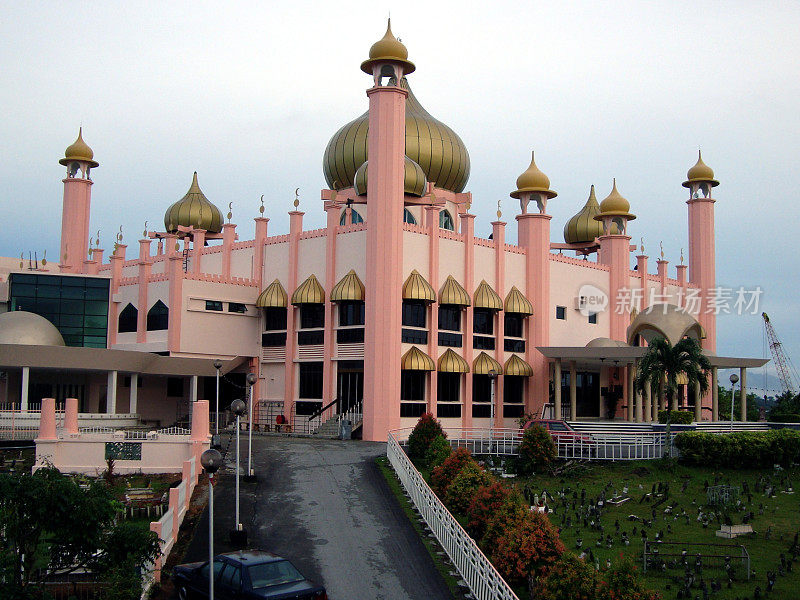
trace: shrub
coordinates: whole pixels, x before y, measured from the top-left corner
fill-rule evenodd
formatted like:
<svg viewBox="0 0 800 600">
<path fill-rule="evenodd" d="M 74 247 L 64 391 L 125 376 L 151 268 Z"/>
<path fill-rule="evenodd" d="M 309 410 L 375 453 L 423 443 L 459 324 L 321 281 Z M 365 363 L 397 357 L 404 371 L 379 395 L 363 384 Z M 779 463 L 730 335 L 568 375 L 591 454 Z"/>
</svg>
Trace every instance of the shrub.
<svg viewBox="0 0 800 600">
<path fill-rule="evenodd" d="M 431 413 L 425 413 L 419 419 L 413 430 L 409 436 L 408 442 L 409 456 L 413 461 L 423 461 L 430 445 L 437 436 L 441 436 L 447 438 L 439 422 L 435 419 Z"/>
<path fill-rule="evenodd" d="M 557 453 L 555 443 L 547 431 L 539 425 L 534 425 L 523 433 L 522 441 L 519 448 L 518 469 L 521 474 L 529 474 L 545 469 L 555 460 Z"/>
<path fill-rule="evenodd" d="M 448 488 L 452 482 L 458 475 L 463 467 L 469 463 L 474 462 L 470 453 L 467 449 L 462 447 L 453 452 L 442 464 L 433 471 L 431 478 L 431 487 L 440 499 L 444 499 Z"/>
<path fill-rule="evenodd" d="M 461 515 L 465 515 L 477 490 L 492 483 L 493 477 L 479 465 L 474 462 L 469 462 L 463 467 L 459 473 L 453 480 L 447 490 L 444 502 L 450 510 Z"/>
<path fill-rule="evenodd" d="M 645 587 L 640 579 L 637 568 L 630 558 L 624 557 L 610 569 L 604 572 L 601 576 L 597 591 L 597 600 L 657 600 L 661 598 L 660 594 Z"/>
<path fill-rule="evenodd" d="M 452 449 L 449 443 L 443 435 L 437 435 L 429 445 L 424 458 L 426 464 L 432 469 L 441 465 L 452 453 Z"/>
<path fill-rule="evenodd" d="M 788 429 L 781 429 L 765 432 L 740 432 L 725 434 L 713 434 L 701 432 L 682 432 L 675 437 L 675 444 L 681 453 L 681 460 L 683 463 L 717 467 L 744 468 L 769 467 L 776 463 L 789 465 L 800 460 L 800 432 Z"/>
<path fill-rule="evenodd" d="M 491 561 L 505 579 L 510 582 L 526 581 L 531 578 L 538 579 L 545 577 L 561 557 L 565 549 L 555 529 L 544 514 L 523 509 L 514 513 L 511 519 L 504 522 L 505 532 L 496 539 L 494 546 L 486 548 Z"/>
<path fill-rule="evenodd" d="M 597 573 L 594 567 L 572 553 L 564 553 L 550 571 L 547 577 L 541 579 L 532 587 L 530 596 L 531 600 L 597 600 L 597 586 L 598 580 Z"/>
<path fill-rule="evenodd" d="M 800 423 L 800 414 L 790 413 L 778 413 L 770 412 L 768 419 L 770 422 L 789 423 Z"/>
<path fill-rule="evenodd" d="M 505 534 L 510 525 L 509 524 L 522 519 L 529 511 L 529 507 L 523 498 L 516 489 L 510 489 L 508 493 L 499 505 L 494 513 L 490 514 L 486 522 L 485 532 L 480 541 L 480 546 L 485 550 L 494 547 L 498 539 Z"/>
<path fill-rule="evenodd" d="M 665 411 L 658 411 L 658 422 L 662 424 L 667 423 L 667 418 L 669 415 L 671 424 L 691 424 L 694 420 L 694 415 L 692 412 L 684 411 Z"/>
<path fill-rule="evenodd" d="M 468 530 L 473 539 L 480 540 L 484 535 L 490 521 L 507 501 L 511 492 L 505 485 L 498 481 L 495 481 L 489 485 L 477 489 L 466 512 L 468 523 Z"/>
</svg>

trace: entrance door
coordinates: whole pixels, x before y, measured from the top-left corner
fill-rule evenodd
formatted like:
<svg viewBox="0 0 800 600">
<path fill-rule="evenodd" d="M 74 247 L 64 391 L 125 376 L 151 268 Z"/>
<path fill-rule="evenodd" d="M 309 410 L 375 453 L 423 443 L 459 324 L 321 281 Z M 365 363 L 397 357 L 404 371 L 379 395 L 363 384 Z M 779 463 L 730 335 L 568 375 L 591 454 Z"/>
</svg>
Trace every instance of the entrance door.
<svg viewBox="0 0 800 600">
<path fill-rule="evenodd" d="M 363 397 L 363 361 L 339 361 L 337 372 L 338 381 L 337 384 L 338 397 L 340 402 L 340 412 L 345 412 L 362 401 Z"/>
</svg>

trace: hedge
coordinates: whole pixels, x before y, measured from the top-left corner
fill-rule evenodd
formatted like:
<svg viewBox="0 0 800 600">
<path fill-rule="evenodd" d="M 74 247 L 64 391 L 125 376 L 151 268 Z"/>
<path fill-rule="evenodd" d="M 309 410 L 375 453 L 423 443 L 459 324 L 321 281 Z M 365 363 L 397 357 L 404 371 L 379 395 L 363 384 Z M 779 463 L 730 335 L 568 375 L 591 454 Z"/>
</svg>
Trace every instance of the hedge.
<svg viewBox="0 0 800 600">
<path fill-rule="evenodd" d="M 768 420 L 771 422 L 788 423 L 800 423 L 800 414 L 790 413 L 770 413 Z"/>
<path fill-rule="evenodd" d="M 800 432 L 788 429 L 781 429 L 765 432 L 739 432 L 727 434 L 716 434 L 701 432 L 681 432 L 675 436 L 674 443 L 681 453 L 681 461 L 690 464 L 706 466 L 737 468 L 770 467 L 776 464 L 787 466 L 800 460 Z"/>
<path fill-rule="evenodd" d="M 671 424 L 691 424 L 694 420 L 694 415 L 692 412 L 684 411 L 658 411 L 658 422 L 664 425 L 667 421 L 667 416 L 671 415 Z"/>
</svg>

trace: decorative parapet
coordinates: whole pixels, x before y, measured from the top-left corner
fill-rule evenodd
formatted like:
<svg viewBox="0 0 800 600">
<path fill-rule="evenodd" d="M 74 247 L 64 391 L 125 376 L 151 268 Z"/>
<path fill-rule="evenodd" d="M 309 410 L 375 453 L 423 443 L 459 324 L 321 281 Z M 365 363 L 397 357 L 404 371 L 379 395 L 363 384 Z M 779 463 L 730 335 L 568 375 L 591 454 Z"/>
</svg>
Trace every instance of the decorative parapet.
<svg viewBox="0 0 800 600">
<path fill-rule="evenodd" d="M 576 265 L 581 267 L 603 271 L 610 272 L 610 266 L 597 263 L 592 261 L 571 257 L 561 254 L 551 254 L 549 256 L 550 260 L 553 261 Z"/>
</svg>

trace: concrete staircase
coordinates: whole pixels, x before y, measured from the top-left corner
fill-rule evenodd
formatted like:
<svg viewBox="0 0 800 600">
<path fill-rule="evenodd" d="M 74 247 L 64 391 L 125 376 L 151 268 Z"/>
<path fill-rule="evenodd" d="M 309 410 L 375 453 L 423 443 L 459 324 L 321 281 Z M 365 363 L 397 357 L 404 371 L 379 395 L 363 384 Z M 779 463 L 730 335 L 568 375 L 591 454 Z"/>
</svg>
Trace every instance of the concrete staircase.
<svg viewBox="0 0 800 600">
<path fill-rule="evenodd" d="M 337 438 L 339 435 L 339 416 L 335 415 L 320 425 L 316 430 L 312 432 L 313 435 L 326 438 Z"/>
</svg>

